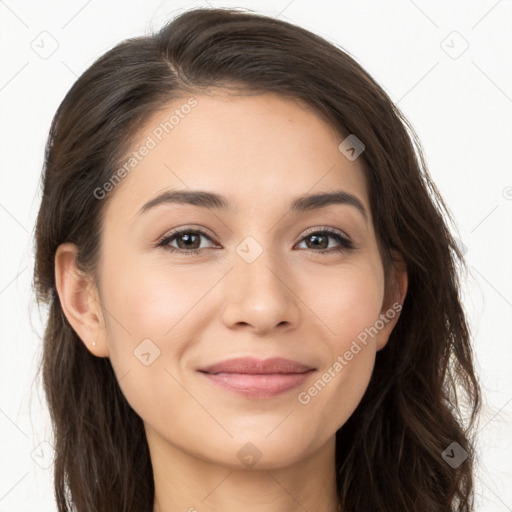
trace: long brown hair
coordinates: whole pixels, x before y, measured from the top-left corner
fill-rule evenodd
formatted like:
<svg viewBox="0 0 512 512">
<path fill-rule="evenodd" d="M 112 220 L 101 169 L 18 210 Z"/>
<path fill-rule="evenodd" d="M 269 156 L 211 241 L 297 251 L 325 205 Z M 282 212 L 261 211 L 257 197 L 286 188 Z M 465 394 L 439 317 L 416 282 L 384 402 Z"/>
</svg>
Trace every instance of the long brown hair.
<svg viewBox="0 0 512 512">
<path fill-rule="evenodd" d="M 414 130 L 383 90 L 356 61 L 339 48 L 304 29 L 276 19 L 238 9 L 196 9 L 182 13 L 155 34 L 123 41 L 92 64 L 73 85 L 55 114 L 47 142 L 42 180 L 42 200 L 36 224 L 36 259 L 34 282 L 38 302 L 50 305 L 41 364 L 43 381 L 54 431 L 54 486 L 59 511 L 140 512 L 153 510 L 154 486 L 151 461 L 142 420 L 132 409 L 121 392 L 109 359 L 95 357 L 86 349 L 64 316 L 55 287 L 54 256 L 59 245 L 69 241 L 79 246 L 78 266 L 96 276 L 102 215 L 109 196 L 99 201 L 94 192 L 113 176 L 143 122 L 175 98 L 208 90 L 209 86 L 271 92 L 305 101 L 344 138 L 352 133 L 365 143 L 363 158 L 375 228 L 386 272 L 394 249 L 404 257 L 408 273 L 408 291 L 399 320 L 385 348 L 378 352 L 370 385 L 355 412 L 336 434 L 336 473 L 340 501 L 345 511 L 370 512 L 382 511 L 467 512 L 473 509 L 473 427 L 480 404 L 480 389 L 474 371 L 469 331 L 460 296 L 460 271 L 465 269 L 464 259 L 445 221 L 453 219 L 430 177 Z M 453 443 L 469 455 L 459 466 L 447 463 L 442 453 Z"/>
</svg>

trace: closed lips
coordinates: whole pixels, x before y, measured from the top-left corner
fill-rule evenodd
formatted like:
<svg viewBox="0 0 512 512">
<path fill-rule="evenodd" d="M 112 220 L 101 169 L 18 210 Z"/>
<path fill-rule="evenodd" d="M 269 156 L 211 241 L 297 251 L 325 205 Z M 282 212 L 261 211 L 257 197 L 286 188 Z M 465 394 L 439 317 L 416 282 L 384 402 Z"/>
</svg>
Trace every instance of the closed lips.
<svg viewBox="0 0 512 512">
<path fill-rule="evenodd" d="M 277 357 L 264 360 L 260 360 L 252 357 L 246 357 L 242 358 L 234 358 L 222 361 L 198 370 L 205 373 L 216 374 L 222 373 L 241 374 L 254 374 L 252 375 L 304 373 L 316 369 L 312 367 L 293 360 Z"/>
<path fill-rule="evenodd" d="M 249 400 L 271 399 L 285 393 L 302 384 L 316 368 L 300 362 L 278 357 L 262 360 L 252 357 L 239 357 L 223 361 L 198 370 L 204 375 L 209 382 L 228 393 Z"/>
</svg>

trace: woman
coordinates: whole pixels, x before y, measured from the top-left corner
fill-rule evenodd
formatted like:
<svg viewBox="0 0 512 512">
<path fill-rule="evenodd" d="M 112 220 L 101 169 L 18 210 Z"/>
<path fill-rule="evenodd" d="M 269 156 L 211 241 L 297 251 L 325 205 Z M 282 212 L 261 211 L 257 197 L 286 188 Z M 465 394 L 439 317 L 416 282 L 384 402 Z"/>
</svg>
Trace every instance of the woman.
<svg viewBox="0 0 512 512">
<path fill-rule="evenodd" d="M 300 27 L 258 14 L 225 9 L 197 9 L 183 13 L 155 35 L 126 40 L 102 56 L 78 79 L 56 112 L 48 139 L 43 177 L 43 197 L 37 221 L 35 284 L 39 300 L 50 304 L 42 364 L 43 380 L 55 433 L 55 490 L 59 511 L 201 511 L 250 509 L 256 511 L 470 511 L 473 503 L 473 439 L 470 433 L 480 402 L 466 318 L 460 300 L 457 266 L 465 264 L 442 215 L 451 217 L 428 173 L 414 131 L 376 82 L 345 52 Z M 461 394 L 469 405 L 470 419 L 464 423 L 458 403 Z"/>
</svg>

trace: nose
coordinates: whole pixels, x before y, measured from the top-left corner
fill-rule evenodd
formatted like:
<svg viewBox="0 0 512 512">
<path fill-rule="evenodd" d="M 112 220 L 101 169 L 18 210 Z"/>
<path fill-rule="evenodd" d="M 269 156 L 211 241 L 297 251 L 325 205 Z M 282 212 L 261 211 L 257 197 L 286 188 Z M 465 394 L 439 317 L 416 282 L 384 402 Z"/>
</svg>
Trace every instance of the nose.
<svg viewBox="0 0 512 512">
<path fill-rule="evenodd" d="M 223 321 L 227 327 L 232 328 L 247 326 L 257 334 L 265 334 L 277 327 L 281 329 L 296 328 L 300 320 L 299 298 L 294 288 L 294 279 L 290 269 L 285 269 L 269 251 L 265 251 L 254 261 L 249 263 L 242 258 L 236 256 L 233 268 L 226 277 L 224 298 L 225 304 L 222 314 Z"/>
</svg>

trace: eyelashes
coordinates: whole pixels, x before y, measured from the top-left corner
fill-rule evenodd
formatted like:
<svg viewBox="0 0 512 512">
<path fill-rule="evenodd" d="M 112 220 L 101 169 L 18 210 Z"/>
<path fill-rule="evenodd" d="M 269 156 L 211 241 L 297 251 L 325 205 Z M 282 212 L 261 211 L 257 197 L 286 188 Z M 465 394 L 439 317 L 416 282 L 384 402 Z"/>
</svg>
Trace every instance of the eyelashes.
<svg viewBox="0 0 512 512">
<path fill-rule="evenodd" d="M 320 250 L 308 247 L 305 249 L 314 253 L 327 254 L 339 253 L 353 251 L 355 247 L 351 240 L 340 231 L 325 227 L 309 229 L 299 242 L 298 246 L 304 242 L 312 243 L 312 247 L 318 246 L 322 246 L 323 241 L 327 240 L 327 247 Z M 201 236 L 213 242 L 212 238 L 200 229 L 183 228 L 166 235 L 157 242 L 156 247 L 161 247 L 170 252 L 185 255 L 196 255 L 206 248 L 194 248 L 190 249 L 171 246 L 170 243 L 176 241 L 180 241 L 191 246 L 195 243 L 201 244 Z M 334 239 L 339 245 L 335 248 L 329 247 L 330 244 L 329 239 Z M 205 249 L 212 249 L 210 247 Z"/>
</svg>

